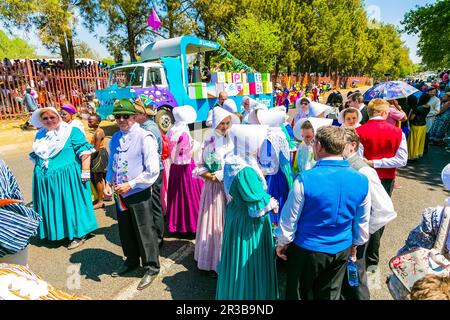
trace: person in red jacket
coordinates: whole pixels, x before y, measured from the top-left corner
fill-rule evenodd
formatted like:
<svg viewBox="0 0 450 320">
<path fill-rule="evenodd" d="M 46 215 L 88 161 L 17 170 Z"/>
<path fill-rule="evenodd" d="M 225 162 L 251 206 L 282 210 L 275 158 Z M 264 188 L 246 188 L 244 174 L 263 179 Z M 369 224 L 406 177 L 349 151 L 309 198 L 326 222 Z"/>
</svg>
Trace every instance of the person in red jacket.
<svg viewBox="0 0 450 320">
<path fill-rule="evenodd" d="M 397 168 L 406 166 L 408 158 L 407 143 L 406 138 L 401 129 L 387 122 L 386 120 L 389 114 L 389 108 L 390 104 L 385 99 L 374 99 L 368 104 L 367 109 L 370 121 L 355 129 L 360 138 L 362 153 L 367 164 L 376 170 L 381 182 L 387 193 L 391 196 L 392 194 Z M 384 228 L 382 228 L 370 236 L 366 257 L 366 264 L 367 268 L 378 265 L 379 259 L 379 247 Z"/>
</svg>

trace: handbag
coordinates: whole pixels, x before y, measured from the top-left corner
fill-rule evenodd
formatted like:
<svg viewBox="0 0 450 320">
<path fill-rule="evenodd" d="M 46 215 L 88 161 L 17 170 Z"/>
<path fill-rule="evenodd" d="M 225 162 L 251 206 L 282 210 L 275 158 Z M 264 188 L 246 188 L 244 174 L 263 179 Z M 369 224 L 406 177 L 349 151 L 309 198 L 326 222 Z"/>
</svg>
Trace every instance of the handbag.
<svg viewBox="0 0 450 320">
<path fill-rule="evenodd" d="M 387 281 L 389 291 L 395 300 L 406 300 L 415 282 L 420 279 L 429 274 L 433 274 L 441 276 L 450 276 L 450 262 L 445 256 L 446 252 L 448 254 L 446 247 L 446 240 L 448 236 L 450 223 L 450 207 L 446 206 L 443 211 L 441 221 L 435 243 L 432 249 L 420 248 L 415 249 L 398 256 L 393 257 L 389 262 L 389 266 L 392 272 Z"/>
</svg>

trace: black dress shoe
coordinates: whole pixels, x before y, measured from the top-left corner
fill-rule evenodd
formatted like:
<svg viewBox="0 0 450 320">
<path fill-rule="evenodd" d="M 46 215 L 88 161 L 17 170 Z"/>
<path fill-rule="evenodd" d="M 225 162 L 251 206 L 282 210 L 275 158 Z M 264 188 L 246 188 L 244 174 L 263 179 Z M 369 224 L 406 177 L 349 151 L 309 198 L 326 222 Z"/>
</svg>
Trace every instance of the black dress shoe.
<svg viewBox="0 0 450 320">
<path fill-rule="evenodd" d="M 147 271 L 144 275 L 137 288 L 137 290 L 142 290 L 149 286 L 154 280 L 158 275 L 158 273 L 154 273 L 154 271 Z"/>
<path fill-rule="evenodd" d="M 119 269 L 111 273 L 111 276 L 114 277 L 118 277 L 130 272 L 138 268 L 138 265 L 129 265 L 123 264 Z"/>
</svg>

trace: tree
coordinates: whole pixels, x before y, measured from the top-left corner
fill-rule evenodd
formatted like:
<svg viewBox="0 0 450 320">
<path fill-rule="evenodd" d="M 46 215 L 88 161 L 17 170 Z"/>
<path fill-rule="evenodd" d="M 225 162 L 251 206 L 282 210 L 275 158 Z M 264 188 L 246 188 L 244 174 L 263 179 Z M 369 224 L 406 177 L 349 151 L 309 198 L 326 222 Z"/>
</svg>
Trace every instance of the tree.
<svg viewBox="0 0 450 320">
<path fill-rule="evenodd" d="M 417 8 L 408 12 L 401 23 L 404 27 L 403 31 L 409 34 L 414 34 L 419 36 L 418 49 L 418 53 L 422 58 L 424 64 L 431 68 L 441 68 L 450 65 L 450 25 L 448 22 L 450 18 L 450 0 L 442 0 L 433 4 L 429 4 L 425 6 Z"/>
<path fill-rule="evenodd" d="M 4 25 L 10 30 L 13 26 L 25 29 L 35 29 L 44 45 L 49 49 L 53 51 L 59 51 L 66 67 L 69 68 L 74 67 L 75 63 L 74 57 L 73 38 L 75 35 L 73 30 L 76 22 L 75 16 L 73 13 L 75 0 L 31 0 L 27 1 L 7 0 L 0 1 L 0 17 Z"/>
<path fill-rule="evenodd" d="M 113 38 L 121 42 L 128 53 L 132 62 L 137 61 L 138 48 L 146 37 L 150 38 L 151 33 L 147 24 L 147 20 L 152 9 L 152 5 L 150 1 L 138 0 L 79 0 L 78 5 L 86 26 L 92 33 L 98 24 L 107 24 L 108 36 L 102 39 L 108 44 L 108 39 Z"/>
<path fill-rule="evenodd" d="M 239 20 L 234 30 L 227 35 L 226 42 L 226 46 L 230 52 L 240 60 L 254 69 L 263 72 L 269 72 L 274 70 L 277 57 L 282 48 L 280 37 L 281 32 L 277 23 L 269 21 L 260 20 L 250 13 L 246 17 Z"/>
<path fill-rule="evenodd" d="M 10 38 L 0 29 L 0 60 L 6 58 L 10 59 L 25 58 L 25 57 L 30 58 L 37 58 L 36 52 L 36 48 L 29 44 L 24 40 L 16 36 L 11 38 Z"/>
<path fill-rule="evenodd" d="M 86 42 L 82 41 L 75 41 L 74 48 L 74 53 L 76 58 L 87 58 L 95 60 L 100 60 L 99 56 Z"/>
</svg>

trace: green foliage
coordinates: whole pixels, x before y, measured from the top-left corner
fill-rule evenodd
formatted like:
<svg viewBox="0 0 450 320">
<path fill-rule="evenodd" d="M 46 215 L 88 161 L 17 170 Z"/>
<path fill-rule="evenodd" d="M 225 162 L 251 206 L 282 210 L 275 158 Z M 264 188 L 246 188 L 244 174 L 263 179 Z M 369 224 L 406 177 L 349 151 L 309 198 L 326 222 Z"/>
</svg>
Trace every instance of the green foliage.
<svg viewBox="0 0 450 320">
<path fill-rule="evenodd" d="M 280 30 L 278 24 L 270 21 L 259 20 L 252 14 L 248 14 L 247 16 L 239 20 L 234 30 L 227 35 L 226 42 L 228 50 L 239 59 L 252 68 L 261 72 L 273 71 L 276 63 L 277 55 L 281 52 L 282 46 L 280 39 Z"/>
<path fill-rule="evenodd" d="M 447 67 L 450 63 L 450 26 L 449 22 L 450 16 L 450 0 L 441 0 L 433 4 L 429 4 L 423 7 L 419 7 L 410 11 L 406 14 L 402 23 L 404 27 L 404 31 L 410 34 L 419 35 L 418 52 L 422 58 L 423 63 L 430 68 L 438 68 Z"/>
<path fill-rule="evenodd" d="M 14 37 L 10 38 L 0 29 L 0 59 L 8 58 L 9 59 L 15 59 L 28 57 L 29 58 L 35 58 L 37 57 L 36 53 L 36 49 L 26 41 L 18 37 Z"/>
<path fill-rule="evenodd" d="M 74 45 L 74 49 L 75 57 L 78 58 L 86 58 L 93 59 L 98 61 L 99 60 L 99 56 L 86 42 L 80 41 L 76 41 Z"/>
</svg>

